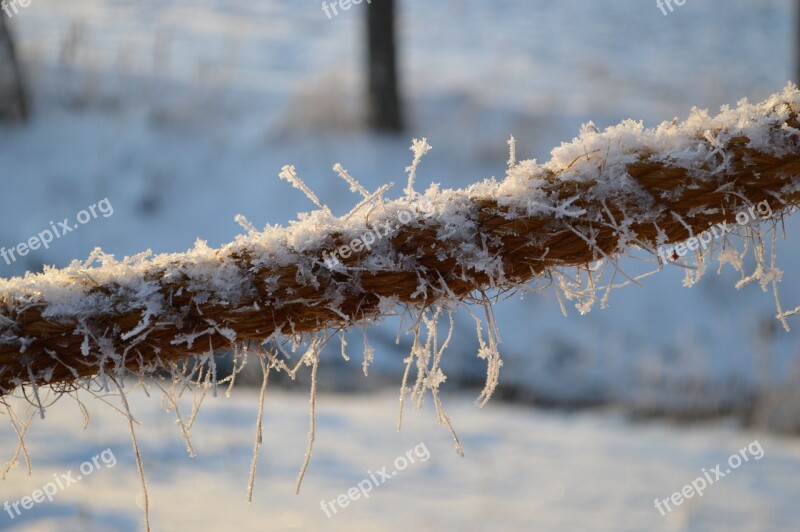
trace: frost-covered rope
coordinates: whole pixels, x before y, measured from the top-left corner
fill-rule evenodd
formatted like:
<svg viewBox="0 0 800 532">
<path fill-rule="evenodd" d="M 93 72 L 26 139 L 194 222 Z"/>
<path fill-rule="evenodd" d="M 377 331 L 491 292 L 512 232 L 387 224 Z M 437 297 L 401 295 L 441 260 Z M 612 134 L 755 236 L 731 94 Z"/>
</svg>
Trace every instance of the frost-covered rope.
<svg viewBox="0 0 800 532">
<path fill-rule="evenodd" d="M 342 329 L 369 322 L 400 308 L 423 310 L 472 300 L 488 305 L 488 294 L 519 287 L 532 279 L 550 279 L 564 267 L 576 267 L 590 275 L 585 309 L 594 302 L 593 266 L 596 261 L 611 263 L 635 247 L 653 252 L 661 245 L 680 242 L 721 222 L 734 222 L 737 212 L 762 202 L 778 217 L 800 201 L 800 92 L 792 85 L 759 104 L 742 103 L 713 117 L 696 108 L 684 122 L 670 121 L 650 130 L 630 120 L 600 132 L 589 123 L 573 141 L 554 149 L 549 163 L 517 162 L 513 152 L 505 180 L 486 180 L 461 190 L 442 190 L 436 185 L 419 194 L 413 188 L 418 161 L 430 146 L 417 140 L 409 182 L 401 200 L 385 199 L 386 186 L 371 195 L 340 167 L 335 170 L 364 198 L 346 217 L 334 217 L 288 166 L 281 176 L 306 191 L 321 208 L 288 225 L 257 231 L 244 220 L 248 233 L 217 250 L 200 241 L 186 253 L 136 256 L 119 261 L 97 249 L 84 263 L 0 281 L 0 390 L 6 394 L 25 382 L 37 386 L 121 373 L 150 374 L 192 356 L 207 356 L 212 350 L 321 333 L 330 336 Z M 426 360 L 428 387 L 436 387 L 439 351 Z M 491 361 L 497 338 L 493 332 L 480 351 Z M 758 275 L 762 284 L 775 281 L 775 270 L 765 267 Z M 560 285 L 561 294 L 574 297 L 566 282 Z"/>
</svg>

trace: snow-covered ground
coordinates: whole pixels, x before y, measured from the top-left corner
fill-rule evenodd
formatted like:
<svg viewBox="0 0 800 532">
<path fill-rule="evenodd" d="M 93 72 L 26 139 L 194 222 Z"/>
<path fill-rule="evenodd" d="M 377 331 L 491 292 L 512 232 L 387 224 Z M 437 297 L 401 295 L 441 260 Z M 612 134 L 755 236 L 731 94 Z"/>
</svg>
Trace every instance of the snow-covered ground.
<svg viewBox="0 0 800 532">
<path fill-rule="evenodd" d="M 371 190 L 388 181 L 403 183 L 411 138 L 426 136 L 434 148 L 421 164 L 417 183 L 459 187 L 505 171 L 508 134 L 517 136 L 519 155 L 547 160 L 550 149 L 575 136 L 581 123 L 592 119 L 601 128 L 631 117 L 650 125 L 686 115 L 693 105 L 715 110 L 744 96 L 755 102 L 781 89 L 792 76 L 792 0 L 692 0 L 664 17 L 653 1 L 402 0 L 401 47 L 411 129 L 399 138 L 372 135 L 358 127 L 362 52 L 359 34 L 363 4 L 328 21 L 316 0 L 139 0 L 34 1 L 12 20 L 34 95 L 33 122 L 22 128 L 0 127 L 0 246 L 9 247 L 107 197 L 115 214 L 94 220 L 13 265 L 0 261 L 0 277 L 85 258 L 96 245 L 115 255 L 185 250 L 199 237 L 218 247 L 242 230 L 232 219 L 240 212 L 256 225 L 282 224 L 314 206 L 276 176 L 289 163 L 336 213 L 347 212 L 355 199 L 329 168 L 337 160 Z M 615 417 L 565 417 L 492 404 L 486 411 L 451 400 L 451 411 L 467 447 L 467 459 L 457 459 L 430 411 L 414 417 L 399 438 L 392 430 L 393 396 L 323 398 L 318 448 L 301 497 L 290 495 L 304 444 L 303 402 L 291 396 L 269 396 L 265 449 L 254 505 L 243 505 L 255 400 L 240 390 L 233 402 L 213 401 L 195 428 L 199 456 L 189 464 L 166 416 L 140 413 L 144 455 L 153 492 L 155 530 L 183 529 L 186 524 L 282 530 L 302 520 L 302 527 L 408 527 L 412 518 L 419 529 L 484 529 L 497 523 L 517 530 L 538 523 L 541 528 L 692 529 L 792 529 L 797 482 L 790 474 L 798 465 L 795 443 L 758 434 L 767 454 L 663 519 L 653 507 L 653 497 L 666 497 L 753 438 L 731 426 L 679 429 L 664 425 L 630 425 Z M 609 308 L 562 317 L 555 297 L 534 295 L 502 301 L 496 308 L 505 362 L 500 381 L 520 398 L 559 404 L 614 402 L 638 413 L 739 411 L 757 423 L 797 429 L 800 423 L 798 340 L 777 327 L 773 298 L 753 285 L 737 292 L 734 272 L 707 276 L 691 290 L 681 287 L 683 271 L 673 268 L 612 294 Z M 32 509 L 25 527 L 47 529 L 39 516 L 81 513 L 128 530 L 141 520 L 132 499 L 136 481 L 124 428 L 86 434 L 59 413 L 60 403 L 44 423 L 35 424 L 30 440 L 39 477 L 27 480 L 17 472 L 0 486 L 4 498 L 28 493 L 45 480 L 112 445 L 121 464 L 63 492 L 63 500 Z M 421 440 L 428 443 L 432 457 L 329 521 L 319 509 L 319 499 L 334 497 Z M 451 387 L 483 377 L 470 317 L 461 315 L 455 340 L 443 363 Z M 396 320 L 370 331 L 377 358 L 369 380 L 398 383 L 409 340 L 394 346 Z M 779 248 L 784 306 L 800 305 L 800 216 L 786 220 L 787 239 Z M 357 359 L 341 371 L 320 371 L 320 387 L 350 388 L 363 382 Z M 11 449 L 10 427 L 0 426 L 3 451 Z M 113 413 L 94 407 L 96 425 Z"/>
<path fill-rule="evenodd" d="M 618 416 L 603 413 L 564 415 L 495 404 L 479 409 L 465 395 L 444 398 L 465 450 L 464 459 L 455 454 L 449 433 L 437 424 L 429 402 L 422 411 L 407 411 L 401 433 L 395 430 L 397 395 L 318 396 L 316 445 L 300 494 L 294 495 L 294 482 L 306 448 L 308 397 L 298 394 L 268 393 L 264 417 L 264 439 L 252 505 L 245 500 L 257 406 L 257 393 L 241 389 L 230 399 L 208 398 L 195 424 L 192 442 L 198 457 L 189 459 L 172 415 L 161 408 L 157 399 L 134 393 L 130 408 L 145 424 L 137 428 L 152 504 L 152 524 L 155 531 L 207 530 L 277 531 L 282 530 L 609 530 L 788 531 L 800 528 L 796 505 L 800 443 L 764 433 L 743 432 L 727 423 L 679 428 L 659 423 L 633 425 Z M 12 520 L 5 513 L 0 518 L 3 528 L 16 531 L 125 531 L 142 530 L 141 491 L 125 420 L 120 414 L 83 396 L 94 412 L 88 430 L 79 430 L 84 420 L 75 402 L 64 400 L 52 407 L 45 422 L 33 424 L 26 441 L 35 465 L 30 478 L 19 468 L 0 484 L 0 503 L 16 501 L 71 470 L 75 482 Z M 719 464 L 724 475 L 728 458 L 758 440 L 750 459 L 662 517 L 653 500 L 667 498 Z M 380 484 L 327 518 L 320 502 L 333 500 L 371 476 Z M 77 481 L 81 464 L 109 448 L 115 460 L 101 461 L 87 477 Z M 0 432 L 0 448 L 9 451 L 16 446 L 13 434 Z M 411 449 L 415 461 L 406 465 L 395 460 Z M 386 467 L 385 474 L 397 473 L 387 481 L 376 473 Z"/>
</svg>

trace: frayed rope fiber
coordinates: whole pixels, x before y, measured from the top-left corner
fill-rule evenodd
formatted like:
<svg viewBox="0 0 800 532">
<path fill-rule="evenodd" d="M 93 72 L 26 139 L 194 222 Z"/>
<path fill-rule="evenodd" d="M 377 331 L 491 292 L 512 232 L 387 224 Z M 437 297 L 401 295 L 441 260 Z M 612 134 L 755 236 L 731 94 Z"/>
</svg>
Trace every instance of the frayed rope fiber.
<svg viewBox="0 0 800 532">
<path fill-rule="evenodd" d="M 391 201 L 383 197 L 387 186 L 370 195 L 339 164 L 335 168 L 365 199 L 346 216 L 336 217 L 305 186 L 291 167 L 284 168 L 285 178 L 308 193 L 320 208 L 285 227 L 268 227 L 259 232 L 245 221 L 248 232 L 215 251 L 201 242 L 186 253 L 136 256 L 119 261 L 97 249 L 87 261 L 22 277 L 0 280 L 0 392 L 7 395 L 22 384 L 70 386 L 83 378 L 126 373 L 142 376 L 173 367 L 174 363 L 218 349 L 347 328 L 368 323 L 400 307 L 420 309 L 486 299 L 485 293 L 513 289 L 565 266 L 588 270 L 597 260 L 614 261 L 636 247 L 654 253 L 657 247 L 686 240 L 721 222 L 733 223 L 738 211 L 765 201 L 775 213 L 772 223 L 800 201 L 800 92 L 792 85 L 761 103 L 725 108 L 715 118 L 696 108 L 684 122 L 673 121 L 649 130 L 630 120 L 601 132 L 586 124 L 578 138 L 555 149 L 550 163 L 515 162 L 514 145 L 505 180 L 487 180 L 460 190 L 441 190 L 435 185 L 418 194 L 413 188 L 416 165 L 429 147 L 425 141 L 415 141 L 415 156 L 404 197 Z M 365 247 L 364 235 L 388 224 L 395 228 Z M 336 261 L 325 259 L 344 246 Z M 418 213 L 400 224 L 403 214 Z"/>
</svg>

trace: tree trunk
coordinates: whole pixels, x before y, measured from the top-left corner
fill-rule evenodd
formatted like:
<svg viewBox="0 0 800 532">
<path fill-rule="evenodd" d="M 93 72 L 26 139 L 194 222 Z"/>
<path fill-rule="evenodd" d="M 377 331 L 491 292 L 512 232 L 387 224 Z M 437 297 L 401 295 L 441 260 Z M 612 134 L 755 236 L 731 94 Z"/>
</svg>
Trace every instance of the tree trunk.
<svg viewBox="0 0 800 532">
<path fill-rule="evenodd" d="M 800 85 L 800 0 L 797 0 L 795 7 L 795 23 L 794 46 L 794 70 L 793 74 L 795 78 L 793 82 L 797 85 Z"/>
<path fill-rule="evenodd" d="M 0 121 L 14 121 L 21 122 L 27 119 L 27 105 L 20 71 L 15 52 L 15 47 L 4 16 L 0 12 Z"/>
<path fill-rule="evenodd" d="M 368 78 L 368 122 L 373 129 L 385 131 L 401 131 L 403 127 L 402 111 L 398 85 L 395 33 L 395 0 L 372 0 L 371 4 L 366 5 L 367 16 Z"/>
</svg>

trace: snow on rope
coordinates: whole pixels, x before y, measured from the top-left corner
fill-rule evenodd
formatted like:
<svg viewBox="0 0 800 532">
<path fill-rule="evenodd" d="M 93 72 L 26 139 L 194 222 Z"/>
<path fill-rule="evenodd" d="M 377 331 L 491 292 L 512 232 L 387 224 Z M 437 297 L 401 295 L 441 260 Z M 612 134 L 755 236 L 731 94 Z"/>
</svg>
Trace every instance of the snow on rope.
<svg viewBox="0 0 800 532">
<path fill-rule="evenodd" d="M 0 398 L 22 394 L 44 415 L 43 391 L 68 394 L 80 387 L 123 388 L 121 376 L 173 376 L 173 392 L 165 390 L 177 412 L 174 390 L 192 383 L 208 388 L 235 378 L 217 379 L 213 356 L 216 350 L 233 348 L 239 362 L 247 351 L 260 356 L 265 382 L 270 370 L 285 370 L 293 377 L 301 366 L 311 366 L 312 389 L 309 446 L 313 440 L 314 389 L 320 353 L 331 337 L 401 310 L 414 340 L 401 386 L 401 408 L 408 391 L 418 406 L 429 389 L 442 424 L 450 425 L 436 393 L 445 378 L 438 366 L 452 333 L 452 309 L 467 302 L 480 307 L 486 323 L 476 316 L 480 357 L 487 361 L 486 386 L 479 401 L 487 401 L 498 381 L 500 337 L 491 310 L 497 296 L 509 290 L 553 287 L 560 301 L 573 300 L 583 313 L 599 300 L 604 306 L 612 288 L 637 281 L 619 269 L 618 258 L 642 252 L 657 270 L 675 259 L 686 268 L 688 285 L 696 282 L 714 256 L 742 271 L 742 283 L 756 281 L 774 292 L 780 321 L 800 310 L 783 311 L 776 292 L 781 273 L 775 266 L 774 242 L 779 221 L 800 202 L 800 91 L 792 84 L 758 105 L 744 101 L 713 116 L 695 108 L 684 122 L 672 121 L 647 130 L 640 122 L 626 121 L 600 132 L 590 122 L 576 139 L 553 150 L 550 162 L 517 161 L 513 137 L 506 179 L 488 179 L 458 191 L 431 186 L 422 194 L 414 189 L 418 163 L 430 147 L 424 139 L 413 141 L 414 156 L 402 198 L 391 200 L 386 196 L 390 183 L 370 193 L 339 164 L 333 169 L 362 200 L 347 214 L 337 218 L 288 165 L 280 176 L 305 193 L 319 208 L 289 224 L 257 230 L 242 215 L 236 219 L 248 232 L 217 250 L 200 241 L 188 252 L 153 256 L 150 252 L 119 260 L 96 249 L 86 261 L 18 278 L 0 280 Z M 729 224 L 746 242 L 741 252 L 729 239 L 690 240 L 719 224 Z M 449 335 L 439 339 L 436 323 L 444 317 L 450 320 Z M 689 256 L 662 249 L 688 240 Z M 733 226 L 742 212 L 757 212 L 765 216 Z M 752 251 L 756 271 L 745 275 L 743 258 Z M 22 441 L 23 422 L 9 410 L 9 416 Z M 306 351 L 289 368 L 290 353 L 302 345 Z M 374 354 L 365 337 L 364 373 Z M 765 236 L 772 236 L 772 253 L 765 252 Z M 416 382 L 407 386 L 412 367 L 416 370 Z M 179 423 L 191 453 L 186 425 Z"/>
<path fill-rule="evenodd" d="M 234 346 L 284 344 L 287 339 L 319 334 L 314 351 L 335 332 L 372 321 L 397 309 L 448 309 L 465 300 L 489 303 L 489 294 L 519 287 L 530 280 L 561 278 L 557 289 L 569 298 L 578 297 L 581 310 L 589 310 L 599 288 L 591 279 L 598 261 L 612 262 L 635 247 L 653 252 L 660 246 L 684 241 L 718 223 L 735 221 L 737 212 L 765 201 L 775 220 L 800 201 L 800 93 L 794 85 L 756 105 L 744 101 L 714 117 L 695 108 L 685 122 L 667 122 L 648 130 L 640 122 L 626 121 L 600 133 L 591 123 L 584 126 L 579 137 L 553 150 L 550 163 L 514 162 L 514 149 L 505 180 L 489 179 L 460 190 L 441 190 L 435 184 L 421 194 L 413 190 L 418 161 L 430 147 L 423 139 L 412 146 L 415 156 L 404 198 L 387 200 L 387 185 L 370 194 L 338 164 L 334 168 L 363 199 L 348 215 L 335 217 L 288 166 L 280 175 L 309 196 L 320 208 L 285 227 L 254 228 L 242 217 L 236 217 L 249 231 L 218 250 L 200 241 L 188 252 L 153 256 L 148 252 L 119 261 L 97 249 L 86 261 L 18 278 L 0 280 L 0 390 L 6 395 L 22 384 L 41 386 L 131 372 L 144 376 L 188 358 Z M 589 274 L 582 287 L 562 278 L 566 266 Z M 759 281 L 777 281 L 778 272 L 768 266 L 755 273 Z M 696 258 L 702 263 L 710 250 L 698 249 Z M 722 250 L 722 260 L 741 262 Z"/>
</svg>

